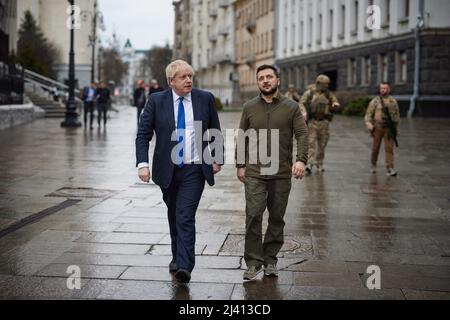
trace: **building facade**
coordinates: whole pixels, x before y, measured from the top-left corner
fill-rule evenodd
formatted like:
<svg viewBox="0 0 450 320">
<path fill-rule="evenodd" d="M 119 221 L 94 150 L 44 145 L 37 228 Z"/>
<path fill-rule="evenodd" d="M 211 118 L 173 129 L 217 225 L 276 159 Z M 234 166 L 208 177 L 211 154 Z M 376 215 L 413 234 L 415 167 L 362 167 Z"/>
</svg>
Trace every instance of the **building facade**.
<svg viewBox="0 0 450 320">
<path fill-rule="evenodd" d="M 67 22 L 71 15 L 67 12 L 69 5 L 67 1 L 55 0 L 17 0 L 17 29 L 19 29 L 26 10 L 29 10 L 33 15 L 46 38 L 53 42 L 59 50 L 61 54 L 61 60 L 57 68 L 57 80 L 63 83 L 67 81 L 68 77 L 69 61 L 70 39 L 70 31 L 67 26 Z M 80 28 L 75 30 L 75 42 L 74 46 L 75 52 L 75 68 L 77 83 L 80 88 L 90 84 L 91 78 L 92 54 L 92 45 L 90 37 L 92 36 L 93 30 L 94 5 L 99 0 L 77 0 L 76 5 L 80 8 L 79 23 Z M 96 49 L 96 57 L 98 53 Z"/>
<path fill-rule="evenodd" d="M 17 27 L 17 0 L 0 0 L 0 61 L 6 62 L 11 54 L 17 51 L 17 38 L 18 34 Z"/>
<path fill-rule="evenodd" d="M 191 19 L 191 2 L 194 0 L 180 0 L 172 2 L 174 6 L 175 12 L 175 27 L 173 55 L 173 60 L 180 59 L 184 60 L 191 64 L 192 64 L 192 35 L 191 30 L 192 26 Z"/>
<path fill-rule="evenodd" d="M 235 3 L 235 11 L 236 17 L 235 21 L 236 43 L 235 51 L 236 53 L 236 67 L 238 74 L 240 94 L 242 100 L 244 101 L 256 95 L 258 91 L 256 80 L 256 70 L 258 66 L 265 64 L 273 64 L 275 56 L 275 13 L 275 5 L 277 1 L 273 0 L 237 0 Z"/>
<path fill-rule="evenodd" d="M 325 73 L 332 79 L 332 90 L 355 92 L 364 92 L 370 95 L 377 94 L 379 82 L 389 81 L 400 104 L 402 115 L 406 114 L 413 91 L 415 64 L 415 32 L 417 17 L 423 8 L 424 25 L 420 34 L 421 46 L 420 77 L 420 98 L 415 114 L 422 116 L 450 116 L 450 65 L 448 61 L 450 46 L 450 21 L 446 16 L 450 10 L 450 2 L 445 0 L 313 0 L 278 0 L 276 11 L 276 62 L 282 73 L 282 81 L 284 89 L 291 83 L 302 91 L 313 82 L 318 73 Z M 379 26 L 373 24 L 375 13 L 374 8 L 379 11 Z"/>
<path fill-rule="evenodd" d="M 192 38 L 192 65 L 196 73 L 196 86 L 202 89 L 212 92 L 226 107 L 234 104 L 237 98 L 236 93 L 237 84 L 236 79 L 234 62 L 235 58 L 235 49 L 234 19 L 233 0 L 191 0 L 190 5 L 190 14 L 191 22 L 190 27 Z"/>
</svg>

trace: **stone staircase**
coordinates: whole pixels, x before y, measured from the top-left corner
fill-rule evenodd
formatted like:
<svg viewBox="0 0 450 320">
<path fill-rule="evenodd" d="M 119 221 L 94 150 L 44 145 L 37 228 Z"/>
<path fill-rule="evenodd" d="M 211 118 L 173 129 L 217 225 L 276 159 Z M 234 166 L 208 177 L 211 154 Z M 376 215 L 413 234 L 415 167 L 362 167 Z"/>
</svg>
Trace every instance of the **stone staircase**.
<svg viewBox="0 0 450 320">
<path fill-rule="evenodd" d="M 45 97 L 34 92 L 26 92 L 27 96 L 35 106 L 42 108 L 45 112 L 45 118 L 65 118 L 66 109 L 60 102 L 56 102 L 51 99 L 51 97 Z"/>
</svg>

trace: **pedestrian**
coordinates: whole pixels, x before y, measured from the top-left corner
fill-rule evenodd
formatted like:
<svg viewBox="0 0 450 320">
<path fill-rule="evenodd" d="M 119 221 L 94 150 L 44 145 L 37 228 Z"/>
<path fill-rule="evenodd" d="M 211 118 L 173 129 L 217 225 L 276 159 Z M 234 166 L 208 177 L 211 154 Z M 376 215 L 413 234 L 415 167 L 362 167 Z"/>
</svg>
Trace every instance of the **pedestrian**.
<svg viewBox="0 0 450 320">
<path fill-rule="evenodd" d="M 380 95 L 376 97 L 370 102 L 366 112 L 365 121 L 366 126 L 372 136 L 373 140 L 371 158 L 371 173 L 375 174 L 377 170 L 377 164 L 381 143 L 384 139 L 387 175 L 395 177 L 397 173 L 394 168 L 394 143 L 397 144 L 397 137 L 399 136 L 400 114 L 397 101 L 390 95 L 391 91 L 390 83 L 386 82 L 382 82 L 379 89 Z"/>
<path fill-rule="evenodd" d="M 94 113 L 95 101 L 97 92 L 96 87 L 96 83 L 92 82 L 90 86 L 85 87 L 83 90 L 84 114 L 84 127 L 87 128 L 88 113 L 90 115 L 90 119 L 89 126 L 92 131 L 93 127 Z"/>
<path fill-rule="evenodd" d="M 308 130 L 297 103 L 287 98 L 279 92 L 280 79 L 278 71 L 273 65 L 262 65 L 257 70 L 257 79 L 260 95 L 245 104 L 239 126 L 241 130 L 238 136 L 238 143 L 243 139 L 239 135 L 246 134 L 251 130 L 269 130 L 263 132 L 257 131 L 255 135 L 257 147 L 246 142 L 244 155 L 239 154 L 240 147 L 236 147 L 237 169 L 237 177 L 245 186 L 246 211 L 245 244 L 244 258 L 247 268 L 243 276 L 244 281 L 254 280 L 263 270 L 266 277 L 278 277 L 277 256 L 284 242 L 284 218 L 290 192 L 292 175 L 297 179 L 303 178 L 307 161 L 308 141 Z M 256 162 L 252 162 L 250 154 L 256 150 L 263 148 L 266 143 L 270 143 L 271 149 L 270 153 L 279 155 L 277 159 L 272 159 L 272 165 L 279 169 L 273 174 L 267 175 L 263 169 L 267 166 L 260 161 L 261 154 Z M 268 224 L 263 243 L 261 234 L 263 214 L 267 207 L 269 213 Z M 293 140 L 294 136 L 297 144 L 297 151 L 294 164 L 293 157 Z M 279 141 L 272 141 L 272 134 L 276 134 L 275 129 L 279 134 Z M 268 137 L 269 142 L 261 137 Z M 277 148 L 278 153 L 272 150 Z"/>
<path fill-rule="evenodd" d="M 176 60 L 167 66 L 166 75 L 170 89 L 165 91 L 150 95 L 142 114 L 136 140 L 136 147 L 137 165 L 139 169 L 139 178 L 144 182 L 149 182 L 151 178 L 149 167 L 149 143 L 156 134 L 156 144 L 154 149 L 152 170 L 153 174 L 153 181 L 160 187 L 163 194 L 163 199 L 168 208 L 168 218 L 171 238 L 172 260 L 169 266 L 169 271 L 175 274 L 176 279 L 183 283 L 189 283 L 195 264 L 195 216 L 205 185 L 205 179 L 210 186 L 214 186 L 214 175 L 220 171 L 223 161 L 211 164 L 207 163 L 202 155 L 210 151 L 210 141 L 203 141 L 201 145 L 195 143 L 197 135 L 203 137 L 206 131 L 212 129 L 220 130 L 220 125 L 213 94 L 193 88 L 194 69 L 186 62 L 181 60 Z M 194 122 L 201 122 L 202 132 L 194 132 Z M 178 138 L 178 142 L 172 140 L 173 135 Z"/>
<path fill-rule="evenodd" d="M 336 97 L 329 89 L 330 80 L 328 76 L 324 75 L 319 75 L 316 80 L 316 84 L 310 87 L 303 95 L 300 101 L 300 107 L 305 109 L 307 113 L 309 136 L 308 164 L 306 168 L 306 173 L 311 175 L 314 165 L 320 173 L 325 171 L 324 165 L 325 150 L 329 140 L 329 128 L 333 118 L 333 113 L 339 109 L 340 105 Z"/>
<path fill-rule="evenodd" d="M 145 83 L 143 80 L 138 80 L 138 84 L 137 82 L 138 87 L 135 89 L 133 97 L 133 104 L 137 109 L 137 123 L 139 127 L 141 113 L 145 105 L 146 100 L 146 96 Z"/>
<path fill-rule="evenodd" d="M 150 82 L 150 84 L 149 95 L 159 92 L 164 91 L 164 89 L 160 87 L 158 81 L 156 79 L 152 79 Z"/>
<path fill-rule="evenodd" d="M 301 98 L 299 94 L 297 92 L 294 84 L 290 84 L 288 87 L 288 91 L 285 94 L 285 96 L 292 100 L 293 100 L 298 103 L 299 103 Z M 307 120 L 307 112 L 305 108 L 301 105 L 299 104 L 302 114 L 305 120 L 306 122 Z"/>
<path fill-rule="evenodd" d="M 98 119 L 98 123 L 99 129 L 101 126 L 101 122 L 103 116 L 103 124 L 106 128 L 107 120 L 107 113 L 111 103 L 111 97 L 110 90 L 108 89 L 103 81 L 101 81 L 100 84 L 99 88 L 97 91 L 97 103 Z"/>
</svg>

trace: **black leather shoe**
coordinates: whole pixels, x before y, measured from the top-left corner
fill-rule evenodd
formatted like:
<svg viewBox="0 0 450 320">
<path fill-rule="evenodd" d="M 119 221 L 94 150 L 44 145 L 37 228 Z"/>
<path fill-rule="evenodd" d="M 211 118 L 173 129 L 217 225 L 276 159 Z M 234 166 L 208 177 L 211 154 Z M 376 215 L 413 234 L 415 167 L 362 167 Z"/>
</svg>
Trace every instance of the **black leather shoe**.
<svg viewBox="0 0 450 320">
<path fill-rule="evenodd" d="M 179 269 L 175 275 L 176 278 L 179 282 L 184 283 L 189 283 L 191 278 L 190 272 L 186 270 L 182 269 Z"/>
<path fill-rule="evenodd" d="M 169 265 L 169 272 L 172 273 L 176 273 L 179 269 L 175 261 L 173 260 L 172 260 Z"/>
</svg>

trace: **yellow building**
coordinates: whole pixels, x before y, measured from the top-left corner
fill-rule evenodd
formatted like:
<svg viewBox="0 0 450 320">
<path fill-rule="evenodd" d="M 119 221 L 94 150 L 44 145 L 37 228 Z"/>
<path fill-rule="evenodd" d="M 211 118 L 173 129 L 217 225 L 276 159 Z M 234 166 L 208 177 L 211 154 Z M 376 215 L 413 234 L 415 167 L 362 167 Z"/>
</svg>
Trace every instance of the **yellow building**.
<svg viewBox="0 0 450 320">
<path fill-rule="evenodd" d="M 260 65 L 267 64 L 274 64 L 274 50 L 275 0 L 237 0 L 235 3 L 235 9 L 236 19 L 235 23 L 236 41 L 236 64 L 239 77 L 239 83 L 240 95 L 243 100 L 251 98 L 258 94 L 258 90 L 256 80 L 256 70 Z"/>
</svg>

